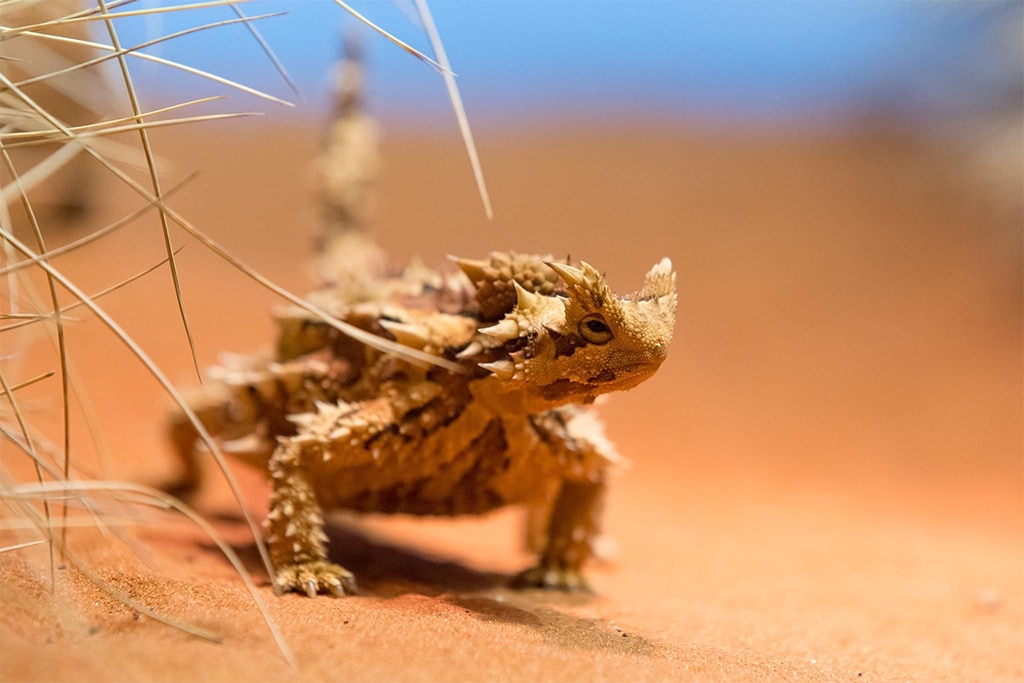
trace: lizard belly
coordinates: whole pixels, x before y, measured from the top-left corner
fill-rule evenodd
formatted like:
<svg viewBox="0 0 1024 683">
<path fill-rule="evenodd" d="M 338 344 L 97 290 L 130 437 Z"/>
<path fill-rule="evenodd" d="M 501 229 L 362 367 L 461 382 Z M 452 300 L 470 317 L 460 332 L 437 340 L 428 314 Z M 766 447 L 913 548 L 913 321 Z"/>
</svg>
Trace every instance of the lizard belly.
<svg viewBox="0 0 1024 683">
<path fill-rule="evenodd" d="M 371 443 L 352 448 L 363 453 L 338 453 L 335 466 L 317 476 L 314 484 L 318 499 L 326 509 L 347 509 L 362 512 L 401 513 L 419 515 L 442 515 L 481 514 L 509 504 L 530 502 L 548 488 L 544 485 L 558 475 L 545 447 L 536 439 L 522 438 L 520 421 L 510 421 L 477 404 L 470 404 L 455 420 L 425 437 L 411 441 L 396 431 L 382 434 Z M 377 457 L 368 462 L 364 451 L 376 449 Z"/>
</svg>

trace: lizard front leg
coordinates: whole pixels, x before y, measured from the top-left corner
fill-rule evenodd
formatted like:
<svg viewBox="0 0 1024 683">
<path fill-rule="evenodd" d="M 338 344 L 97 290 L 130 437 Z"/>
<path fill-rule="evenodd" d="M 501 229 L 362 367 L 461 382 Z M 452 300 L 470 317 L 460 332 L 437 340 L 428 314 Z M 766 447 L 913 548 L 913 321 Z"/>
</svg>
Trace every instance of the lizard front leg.
<svg viewBox="0 0 1024 683">
<path fill-rule="evenodd" d="M 599 531 L 599 520 L 606 488 L 603 473 L 597 481 L 563 481 L 552 508 L 547 527 L 546 540 L 537 565 L 517 575 L 513 580 L 513 586 L 525 588 L 540 588 L 573 591 L 590 589 L 581 572 L 583 566 L 593 554 L 593 542 Z"/>
<path fill-rule="evenodd" d="M 589 411 L 565 407 L 534 416 L 529 423 L 539 439 L 558 461 L 562 479 L 548 509 L 543 534 L 529 531 L 528 542 L 539 551 L 538 565 L 519 574 L 513 581 L 514 586 L 569 590 L 589 590 L 581 573 L 582 567 L 594 554 L 593 545 L 599 533 L 600 519 L 611 465 L 620 459 L 611 443 L 605 438 L 600 424 Z M 535 519 L 543 519 L 541 508 L 530 511 Z"/>
<path fill-rule="evenodd" d="M 306 593 L 311 598 L 320 593 L 328 593 L 337 597 L 357 592 L 353 575 L 342 566 L 328 562 L 326 549 L 327 537 L 323 529 L 324 519 L 306 468 L 302 464 L 301 456 L 303 443 L 295 438 L 286 438 L 281 440 L 270 460 L 268 469 L 272 480 L 272 491 L 267 522 L 269 529 L 267 539 L 272 563 L 275 570 L 274 583 L 280 590 Z"/>
</svg>

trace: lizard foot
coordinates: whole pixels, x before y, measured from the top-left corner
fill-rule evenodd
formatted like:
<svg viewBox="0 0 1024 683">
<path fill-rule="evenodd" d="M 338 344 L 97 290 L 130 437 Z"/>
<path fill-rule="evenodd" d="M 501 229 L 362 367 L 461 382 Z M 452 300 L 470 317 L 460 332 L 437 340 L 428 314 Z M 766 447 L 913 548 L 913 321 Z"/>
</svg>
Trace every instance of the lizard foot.
<svg viewBox="0 0 1024 683">
<path fill-rule="evenodd" d="M 348 594 L 356 594 L 357 590 L 354 576 L 347 570 L 339 565 L 322 561 L 315 561 L 306 563 L 284 566 L 277 571 L 275 577 L 275 583 L 282 591 L 304 593 L 312 599 L 320 593 L 328 594 L 334 597 L 342 597 Z"/>
<path fill-rule="evenodd" d="M 578 569 L 571 569 L 540 565 L 521 572 L 514 577 L 510 583 L 511 587 L 523 589 L 536 588 L 548 590 L 558 590 L 568 592 L 581 592 L 592 593 L 593 591 Z"/>
</svg>

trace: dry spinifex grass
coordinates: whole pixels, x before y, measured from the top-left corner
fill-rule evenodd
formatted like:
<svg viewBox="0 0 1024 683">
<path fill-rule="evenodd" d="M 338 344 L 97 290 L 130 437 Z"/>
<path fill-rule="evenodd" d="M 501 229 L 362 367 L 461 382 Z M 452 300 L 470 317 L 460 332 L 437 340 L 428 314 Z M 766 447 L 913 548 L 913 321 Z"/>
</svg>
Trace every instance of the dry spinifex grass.
<svg viewBox="0 0 1024 683">
<path fill-rule="evenodd" d="M 173 207 L 174 187 L 165 186 L 149 133 L 153 128 L 246 115 L 241 113 L 189 114 L 215 97 L 189 100 L 148 112 L 141 107 L 131 65 L 141 61 L 153 62 L 284 106 L 285 100 L 190 65 L 173 62 L 152 53 L 151 48 L 193 32 L 219 30 L 236 23 L 245 26 L 289 86 L 292 82 L 257 29 L 260 21 L 276 15 L 246 16 L 239 1 L 209 0 L 174 6 L 136 6 L 133 0 L 0 0 L 0 176 L 3 180 L 0 208 L 0 291 L 4 296 L 0 314 L 0 433 L 5 452 L 29 467 L 11 468 L 7 456 L 0 463 L 0 500 L 3 504 L 0 553 L 21 553 L 38 545 L 48 548 L 50 587 L 57 581 L 56 565 L 66 564 L 121 602 L 139 612 L 203 638 L 217 639 L 217 635 L 152 610 L 106 581 L 77 555 L 69 540 L 69 530 L 80 525 L 115 531 L 109 541 L 132 543 L 120 525 L 153 520 L 144 510 L 156 509 L 184 516 L 207 534 L 238 571 L 285 657 L 291 658 L 258 593 L 235 553 L 197 512 L 159 490 L 133 483 L 85 477 L 75 455 L 83 438 L 102 443 L 102 434 L 72 434 L 71 413 L 78 409 L 91 425 L 88 392 L 69 361 L 66 329 L 72 309 L 85 309 L 110 332 L 110 344 L 123 344 L 190 417 L 235 494 L 269 572 L 269 562 L 256 525 L 219 450 L 162 370 L 102 305 L 101 297 L 156 269 L 168 271 L 190 347 L 193 340 L 175 258 L 182 232 L 264 287 L 361 340 L 407 356 L 417 354 L 344 324 L 246 266 Z M 90 243 L 100 244 L 115 230 L 136 228 L 148 220 L 158 222 L 166 258 L 98 292 L 87 293 L 59 268 L 55 258 Z M 95 177 L 109 173 L 139 197 L 137 210 L 58 249 L 47 247 L 58 213 L 38 211 L 41 196 L 70 216 L 85 209 Z M 213 8 L 224 9 L 224 19 L 129 46 L 121 42 L 117 25 L 127 17 L 172 12 L 194 13 Z M 431 59 L 366 20 L 340 0 L 332 1 L 437 70 L 444 78 L 466 140 L 487 214 L 491 210 L 454 81 L 425 1 L 415 3 L 438 60 Z M 62 422 L 55 430 L 37 423 L 18 395 L 27 387 L 44 381 L 60 399 Z M 54 350 L 54 367 L 36 376 L 22 376 L 22 355 L 30 335 L 46 335 Z M 125 101 L 126 111 L 108 111 L 111 102 Z M 35 473 L 26 479 L 13 472 L 27 470 Z"/>
</svg>

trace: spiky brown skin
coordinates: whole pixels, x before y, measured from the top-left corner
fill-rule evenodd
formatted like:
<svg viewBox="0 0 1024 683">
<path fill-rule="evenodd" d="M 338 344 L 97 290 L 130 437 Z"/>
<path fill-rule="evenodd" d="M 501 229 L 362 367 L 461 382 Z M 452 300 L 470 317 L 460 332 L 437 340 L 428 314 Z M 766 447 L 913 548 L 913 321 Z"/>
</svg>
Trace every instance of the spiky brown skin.
<svg viewBox="0 0 1024 683">
<path fill-rule="evenodd" d="M 511 503 L 527 506 L 540 537 L 531 540 L 540 557 L 538 565 L 517 577 L 518 585 L 574 590 L 585 586 L 580 569 L 591 555 L 609 471 L 618 458 L 592 412 L 579 406 L 606 392 L 629 388 L 651 375 L 663 361 L 672 333 L 676 302 L 674 274 L 667 258 L 653 268 L 639 293 L 625 299 L 613 295 L 595 268 L 550 264 L 543 258 L 496 253 L 486 262 L 459 261 L 463 273 L 442 275 L 418 268 L 358 289 L 331 287 L 310 295 L 337 317 L 380 336 L 460 364 L 464 373 L 413 363 L 353 341 L 325 323 L 299 312 L 280 315 L 277 353 L 271 360 L 233 358 L 213 374 L 217 382 L 193 402 L 201 421 L 221 441 L 224 450 L 268 471 L 272 482 L 268 540 L 277 584 L 285 590 L 340 595 L 355 590 L 354 577 L 341 567 L 328 562 L 322 510 L 439 515 L 482 514 Z M 181 416 L 172 421 L 172 437 L 186 468 L 185 490 L 198 484 L 195 432 Z"/>
</svg>

